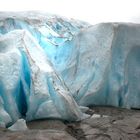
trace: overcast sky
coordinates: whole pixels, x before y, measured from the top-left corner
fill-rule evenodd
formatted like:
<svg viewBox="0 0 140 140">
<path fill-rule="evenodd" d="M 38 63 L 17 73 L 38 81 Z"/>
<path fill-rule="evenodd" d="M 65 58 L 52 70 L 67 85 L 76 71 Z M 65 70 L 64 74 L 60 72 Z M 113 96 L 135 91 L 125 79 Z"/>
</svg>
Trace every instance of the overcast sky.
<svg viewBox="0 0 140 140">
<path fill-rule="evenodd" d="M 139 22 L 140 20 L 140 0 L 0 0 L 0 11 L 16 11 L 35 10 L 41 10 L 45 11 L 49 13 L 52 13 L 68 17 L 74 18 L 86 21 L 93 24 L 101 22 L 106 22 L 110 21 L 110 22 L 114 21 L 119 22 Z"/>
</svg>

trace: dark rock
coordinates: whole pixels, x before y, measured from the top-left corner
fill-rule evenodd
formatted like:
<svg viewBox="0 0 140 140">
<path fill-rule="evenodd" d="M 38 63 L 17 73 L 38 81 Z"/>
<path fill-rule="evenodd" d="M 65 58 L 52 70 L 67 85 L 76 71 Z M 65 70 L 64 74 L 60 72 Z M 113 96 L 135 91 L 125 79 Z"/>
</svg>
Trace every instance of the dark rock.
<svg viewBox="0 0 140 140">
<path fill-rule="evenodd" d="M 10 132 L 2 133 L 1 131 L 0 135 L 0 139 L 3 140 L 77 140 L 71 136 L 66 132 L 65 131 L 47 130 L 28 130 L 30 131 L 18 132 L 20 131 L 16 132 Z"/>
<path fill-rule="evenodd" d="M 38 120 L 30 122 L 26 122 L 29 129 L 28 131 L 18 132 L 11 132 L 6 129 L 1 128 L 0 131 L 0 140 L 77 140 L 129 140 L 140 140 L 140 111 L 138 110 L 130 110 L 117 108 L 109 107 L 93 107 L 88 111 L 91 116 L 91 117 L 80 122 L 63 122 L 59 120 Z M 95 114 L 92 113 L 94 112 Z"/>
<path fill-rule="evenodd" d="M 27 122 L 27 125 L 29 129 L 46 129 L 61 130 L 65 130 L 67 126 L 61 121 L 59 120 L 37 120 L 35 121 Z"/>
</svg>

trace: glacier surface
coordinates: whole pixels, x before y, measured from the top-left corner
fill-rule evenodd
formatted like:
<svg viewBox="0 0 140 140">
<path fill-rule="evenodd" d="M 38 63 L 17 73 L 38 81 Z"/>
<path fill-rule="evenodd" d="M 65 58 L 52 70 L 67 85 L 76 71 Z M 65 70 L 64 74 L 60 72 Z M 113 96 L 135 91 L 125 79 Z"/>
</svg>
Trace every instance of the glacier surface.
<svg viewBox="0 0 140 140">
<path fill-rule="evenodd" d="M 1 13 L 0 14 L 0 124 L 4 125 L 8 125 L 17 121 L 18 119 L 23 118 L 29 121 L 36 119 L 49 118 L 54 118 L 72 121 L 80 120 L 89 116 L 83 113 L 88 109 L 85 107 L 92 105 L 108 105 L 127 108 L 140 108 L 140 38 L 140 25 L 124 23 L 104 23 L 92 26 L 87 23 L 78 20 L 68 19 L 57 16 L 44 13 L 32 12 L 10 13 Z"/>
</svg>

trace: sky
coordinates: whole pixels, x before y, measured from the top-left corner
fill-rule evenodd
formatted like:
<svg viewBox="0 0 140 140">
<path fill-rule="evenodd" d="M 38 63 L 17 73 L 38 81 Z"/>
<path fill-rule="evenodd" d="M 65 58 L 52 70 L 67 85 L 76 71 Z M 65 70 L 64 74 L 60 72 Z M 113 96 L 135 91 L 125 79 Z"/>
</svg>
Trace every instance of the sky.
<svg viewBox="0 0 140 140">
<path fill-rule="evenodd" d="M 92 24 L 94 24 L 102 22 L 135 22 L 139 23 L 140 21 L 140 0 L 21 0 L 0 0 L 0 11 L 27 11 L 34 10 L 45 11 L 45 12 L 64 16 L 65 17 L 78 19 L 86 21 Z"/>
</svg>

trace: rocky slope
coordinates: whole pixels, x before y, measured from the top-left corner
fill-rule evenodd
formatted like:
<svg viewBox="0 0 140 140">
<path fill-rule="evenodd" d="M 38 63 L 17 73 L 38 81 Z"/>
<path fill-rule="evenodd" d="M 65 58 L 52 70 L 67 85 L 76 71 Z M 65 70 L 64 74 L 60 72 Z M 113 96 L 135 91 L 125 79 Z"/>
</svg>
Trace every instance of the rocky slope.
<svg viewBox="0 0 140 140">
<path fill-rule="evenodd" d="M 132 110 L 122 109 L 110 107 L 92 107 L 86 112 L 91 115 L 91 117 L 80 122 L 64 122 L 60 120 L 38 120 L 30 122 L 27 123 L 28 129 L 27 131 L 22 131 L 10 132 L 9 130 L 3 129 L 1 127 L 0 134 L 0 139 L 3 140 L 56 140 L 87 140 L 139 140 L 140 138 L 140 111 L 138 110 Z"/>
</svg>

